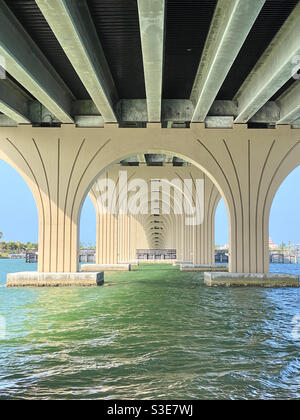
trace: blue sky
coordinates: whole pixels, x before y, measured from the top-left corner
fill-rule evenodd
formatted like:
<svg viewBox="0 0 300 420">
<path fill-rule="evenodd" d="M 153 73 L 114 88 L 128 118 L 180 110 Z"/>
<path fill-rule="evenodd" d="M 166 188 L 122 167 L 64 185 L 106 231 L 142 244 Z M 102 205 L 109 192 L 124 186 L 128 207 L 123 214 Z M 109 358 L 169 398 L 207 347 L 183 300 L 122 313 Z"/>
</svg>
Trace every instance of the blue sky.
<svg viewBox="0 0 300 420">
<path fill-rule="evenodd" d="M 20 175 L 6 163 L 0 160 L 0 194 L 1 198 L 0 209 L 0 231 L 3 232 L 3 240 L 8 241 L 37 242 L 38 234 L 38 223 L 36 206 L 30 190 Z M 279 243 L 283 241 L 287 243 L 288 239 L 293 243 L 300 243 L 300 167 L 298 167 L 283 183 L 278 192 L 273 203 L 270 220 L 270 235 L 274 241 Z M 86 243 L 95 243 L 96 220 L 93 205 L 88 197 L 82 209 L 80 241 Z M 226 211 L 224 203 L 221 200 L 216 213 L 216 244 L 222 245 L 228 242 L 228 223 Z"/>
</svg>

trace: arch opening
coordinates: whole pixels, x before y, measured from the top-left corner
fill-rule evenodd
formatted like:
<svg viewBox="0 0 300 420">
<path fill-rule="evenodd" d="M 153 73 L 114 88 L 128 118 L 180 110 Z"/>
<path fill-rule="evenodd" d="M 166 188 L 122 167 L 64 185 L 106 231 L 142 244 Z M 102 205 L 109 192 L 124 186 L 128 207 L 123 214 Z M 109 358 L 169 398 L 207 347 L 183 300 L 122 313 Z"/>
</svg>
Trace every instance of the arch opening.
<svg viewBox="0 0 300 420">
<path fill-rule="evenodd" d="M 12 165 L 4 160 L 0 159 L 0 192 L 2 197 L 0 209 L 0 259 L 18 259 L 20 263 L 24 263 L 26 256 L 30 257 L 30 261 L 37 262 L 38 242 L 39 226 L 38 211 L 34 195 L 27 183 L 25 177 Z M 37 266 L 33 264 L 28 267 L 29 271 L 35 270 Z"/>
<path fill-rule="evenodd" d="M 300 196 L 299 186 L 300 174 L 300 165 L 290 172 L 288 176 L 283 180 L 276 192 L 273 199 L 270 211 L 269 222 L 269 249 L 270 271 L 277 271 L 281 268 L 276 264 L 291 264 L 299 262 L 300 248 L 300 225 L 299 218 Z"/>
<path fill-rule="evenodd" d="M 117 202 L 119 206 L 118 211 L 105 218 L 97 215 L 97 236 L 102 235 L 103 245 L 100 240 L 96 240 L 96 261 L 100 264 L 99 248 L 107 243 L 112 255 L 105 262 L 115 263 L 126 262 L 137 258 L 138 254 L 137 249 L 130 253 L 122 253 L 122 241 L 130 248 L 130 239 L 124 239 L 125 231 L 128 236 L 129 226 L 134 226 L 134 220 L 144 232 L 145 244 L 148 248 L 159 249 L 166 249 L 178 259 L 191 263 L 198 263 L 205 262 L 214 263 L 214 242 L 213 229 L 215 209 L 220 193 L 209 176 L 196 166 L 180 157 L 166 154 L 151 153 L 153 165 L 149 164 L 149 159 L 144 157 L 151 154 L 143 153 L 142 161 L 139 160 L 141 155 L 125 157 L 103 169 L 89 191 L 96 211 L 100 214 L 98 200 L 99 180 L 106 182 L 105 193 L 111 189 L 113 200 L 113 208 Z M 150 213 L 133 215 L 125 222 L 128 226 L 123 226 L 124 221 L 120 221 L 120 207 L 125 200 L 128 205 L 130 195 L 120 196 L 121 173 L 127 170 L 126 179 L 129 183 L 137 178 L 145 179 L 149 189 L 139 196 L 139 200 L 149 204 L 149 192 L 153 192 L 151 183 L 164 180 L 174 194 L 173 201 L 169 190 L 164 198 L 159 197 L 159 205 L 156 211 L 152 205 Z M 199 182 L 198 177 L 206 184 L 203 188 L 202 206 L 209 204 L 209 208 L 203 208 L 203 220 L 194 226 L 182 221 L 177 213 L 179 205 L 176 201 L 176 195 L 180 189 L 174 180 L 180 182 L 182 186 L 181 194 L 187 202 L 186 206 L 188 213 L 192 214 L 192 209 L 197 209 L 197 194 L 192 194 L 193 187 L 197 192 Z M 162 216 L 159 220 L 165 224 L 160 232 L 158 227 L 151 227 L 151 216 Z M 171 215 L 162 214 L 162 208 L 165 204 L 169 199 Z M 108 233 L 104 230 L 103 225 L 109 225 L 111 238 L 107 238 Z M 164 161 L 160 164 L 155 160 L 163 156 Z M 186 189 L 186 177 L 190 183 Z M 110 186 L 111 176 L 114 183 Z M 207 224 L 203 227 L 198 225 Z M 116 249 L 112 249 L 113 245 Z"/>
<path fill-rule="evenodd" d="M 230 258 L 230 254 L 229 249 L 230 249 L 229 240 L 229 219 L 226 207 L 224 202 L 222 198 L 219 198 L 216 202 L 214 209 L 214 222 L 215 230 L 214 234 L 215 238 L 215 263 L 225 263 L 229 262 Z"/>
</svg>

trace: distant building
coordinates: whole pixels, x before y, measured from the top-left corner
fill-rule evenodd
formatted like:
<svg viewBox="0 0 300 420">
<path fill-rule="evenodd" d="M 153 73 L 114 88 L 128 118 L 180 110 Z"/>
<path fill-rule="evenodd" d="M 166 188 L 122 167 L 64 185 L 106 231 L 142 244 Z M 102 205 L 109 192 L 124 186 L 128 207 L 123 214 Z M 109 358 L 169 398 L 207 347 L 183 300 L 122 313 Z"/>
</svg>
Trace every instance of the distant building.
<svg viewBox="0 0 300 420">
<path fill-rule="evenodd" d="M 270 237 L 269 240 L 269 249 L 271 250 L 278 249 L 278 244 L 274 243 Z"/>
<path fill-rule="evenodd" d="M 292 244 L 292 249 L 294 249 L 296 253 L 297 252 L 300 253 L 300 244 L 294 244 L 293 246 Z"/>
</svg>

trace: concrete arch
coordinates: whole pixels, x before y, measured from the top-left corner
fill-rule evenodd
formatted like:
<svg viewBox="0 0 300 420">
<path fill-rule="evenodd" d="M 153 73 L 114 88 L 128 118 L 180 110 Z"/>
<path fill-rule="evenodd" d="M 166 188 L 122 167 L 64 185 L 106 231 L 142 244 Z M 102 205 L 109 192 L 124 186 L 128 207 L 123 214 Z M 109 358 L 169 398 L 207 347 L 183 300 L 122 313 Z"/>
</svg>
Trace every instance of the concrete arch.
<svg viewBox="0 0 300 420">
<path fill-rule="evenodd" d="M 205 195 L 203 203 L 204 223 L 194 227 L 185 226 L 183 222 L 180 218 L 176 219 L 178 226 L 173 222 L 178 210 L 178 204 L 172 195 L 173 189 L 166 190 L 165 195 L 170 200 L 166 203 L 160 195 L 159 200 L 158 209 L 157 213 L 162 214 L 162 203 L 167 204 L 172 215 L 165 224 L 164 229 L 165 233 L 159 236 L 160 241 L 156 246 L 162 247 L 162 243 L 168 248 L 178 248 L 178 254 L 183 261 L 185 251 L 188 261 L 193 261 L 197 264 L 213 264 L 214 260 L 214 229 L 213 225 L 214 221 L 212 217 L 213 213 L 210 207 L 213 206 L 214 202 L 216 196 L 220 197 L 219 192 L 208 179 L 203 172 L 194 167 L 183 168 L 173 167 L 121 167 L 118 165 L 114 165 L 97 180 L 90 192 L 97 214 L 101 212 L 101 204 L 98 210 L 98 204 L 97 197 L 101 198 L 98 189 L 99 179 L 114 179 L 116 185 L 120 185 L 119 175 L 121 170 L 123 177 L 125 170 L 128 181 L 139 178 L 147 182 L 147 190 L 139 197 L 142 201 L 147 202 L 147 208 L 149 213 L 149 197 L 151 190 L 151 182 L 156 179 L 163 180 L 167 182 L 177 190 L 177 185 L 170 182 L 179 179 L 183 183 L 184 179 L 190 179 L 193 183 L 193 191 L 188 189 L 187 203 L 192 213 L 195 202 L 195 180 L 201 178 L 204 182 L 204 189 Z M 152 220 L 149 216 L 143 215 L 136 215 L 135 218 L 141 222 L 148 237 L 148 247 L 155 248 L 155 243 L 148 231 L 149 225 L 145 224 L 147 220 Z M 119 230 L 124 230 L 123 219 L 119 222 L 118 215 L 115 215 L 114 222 L 117 226 L 116 230 L 118 231 L 116 241 L 120 242 L 119 236 L 125 233 Z M 105 245 L 106 238 L 105 233 L 101 241 L 99 231 L 103 232 L 97 226 L 97 249 Z M 98 256 L 97 262 L 116 262 L 116 258 L 106 259 L 108 255 Z M 110 217 L 102 217 L 102 223 L 110 223 Z M 121 247 L 120 245 L 116 254 L 123 254 Z M 116 201 L 121 205 L 119 194 L 117 193 Z M 181 194 L 185 196 L 186 190 L 180 189 Z M 97 216 L 97 223 L 100 224 L 101 216 Z M 136 257 L 127 258 L 122 258 L 122 262 Z M 162 184 L 159 184 L 157 189 L 161 191 Z M 148 248 L 146 245 L 139 248 Z M 127 195 L 123 200 L 128 200 Z M 129 226 L 125 226 L 126 232 Z M 122 189 L 120 194 L 124 194 Z M 130 240 L 127 244 L 129 247 Z M 181 245 L 183 240 L 184 246 Z"/>
<path fill-rule="evenodd" d="M 221 165 L 214 155 L 204 143 L 198 139 L 196 139 L 196 145 L 194 142 L 192 150 L 187 149 L 181 141 L 179 149 L 178 149 L 176 144 L 168 137 L 167 139 L 168 143 L 166 148 L 162 148 L 161 144 L 155 147 L 153 146 L 141 146 L 140 137 L 138 140 L 139 145 L 136 149 L 133 141 L 131 144 L 131 151 L 126 148 L 126 154 L 119 154 L 117 159 L 110 162 L 102 171 L 97 173 L 97 177 L 107 170 L 112 165 L 121 160 L 128 158 L 133 155 L 144 153 L 154 153 L 174 155 L 179 157 L 189 162 L 197 168 L 204 172 L 212 181 L 218 189 L 225 203 L 231 224 L 235 228 L 230 230 L 233 241 L 236 252 L 235 258 L 233 262 L 234 267 L 234 271 L 236 271 L 238 266 L 239 252 L 239 248 L 236 246 L 237 242 L 237 238 L 236 227 L 238 223 L 237 218 L 237 211 L 234 199 L 234 195 L 230 182 L 225 173 Z M 146 132 L 155 135 L 155 136 L 165 130 L 158 129 L 153 129 Z M 202 156 L 200 162 L 194 159 L 202 148 Z M 196 124 L 197 128 L 204 128 L 203 124 Z M 220 132 L 220 130 L 205 130 L 206 132 L 211 131 Z M 84 194 L 83 199 L 89 188 L 91 184 L 90 183 Z M 103 146 L 107 147 L 110 141 Z M 187 130 L 190 134 L 191 130 Z M 214 176 L 218 173 L 218 177 Z M 93 183 L 95 181 L 95 177 L 92 182 Z M 236 131 L 238 127 L 235 127 Z M 222 159 L 224 155 L 222 154 Z"/>
<path fill-rule="evenodd" d="M 271 208 L 276 194 L 281 185 L 293 170 L 300 166 L 300 135 L 299 140 L 294 142 L 287 141 L 285 147 L 275 140 L 271 144 L 267 154 L 263 171 L 260 180 L 260 185 L 256 209 L 256 218 L 259 222 L 256 227 L 257 228 L 256 235 L 258 237 L 258 242 L 264 242 L 264 249 L 256 248 L 257 257 L 256 260 L 259 261 L 259 252 L 262 252 L 263 271 L 267 272 L 269 268 L 269 224 Z M 272 171 L 268 171 L 268 166 L 270 165 L 274 166 Z M 260 234 L 262 239 L 260 241 L 259 238 Z"/>
<path fill-rule="evenodd" d="M 143 169 L 136 168 L 133 170 L 128 166 L 127 170 L 130 176 L 127 181 L 129 181 L 140 177 L 134 175 L 140 175 L 142 180 L 147 182 L 149 184 L 153 179 L 157 178 L 157 172 L 162 172 L 163 177 L 161 179 L 169 183 L 171 187 L 177 190 L 177 186 L 172 184 L 171 183 L 167 176 L 173 181 L 176 177 L 182 181 L 183 181 L 183 177 L 178 174 L 179 170 L 174 168 L 156 168 L 154 171 L 154 168 L 146 168 L 147 170 L 146 172 L 144 167 Z M 115 181 L 116 188 L 118 188 L 119 180 L 118 174 L 121 170 L 125 172 L 125 168 L 121 169 L 122 168 L 116 165 L 110 167 L 103 175 L 99 177 L 93 185 L 89 193 L 91 197 L 94 201 L 94 205 L 97 205 L 96 199 L 97 191 L 97 184 L 103 176 L 108 178 L 108 170 L 109 172 L 109 178 Z M 188 200 L 188 204 L 190 208 L 195 204 L 195 200 L 191 190 L 189 190 L 191 197 L 192 201 Z M 188 176 L 194 181 L 191 170 L 187 170 L 183 172 L 185 176 Z M 116 204 L 122 204 L 119 197 L 118 191 L 115 192 L 116 198 Z M 181 194 L 185 197 L 190 198 L 182 188 Z M 174 210 L 176 206 L 176 203 L 173 203 L 171 199 L 169 204 L 173 205 Z M 170 199 L 173 198 L 167 191 L 166 194 Z M 200 172 L 196 174 L 202 177 L 204 173 Z M 148 185 L 148 192 L 151 193 L 151 186 Z M 193 175 L 195 176 L 195 172 Z"/>
<path fill-rule="evenodd" d="M 268 261 L 266 223 L 264 225 L 262 239 L 255 232 L 260 230 L 260 217 L 259 212 L 262 189 L 262 180 L 269 182 L 268 175 L 272 178 L 277 169 L 276 160 L 281 160 L 287 152 L 288 142 L 290 141 L 292 147 L 297 147 L 297 138 L 289 127 L 277 127 L 274 134 L 269 130 L 248 130 L 246 126 L 235 126 L 229 135 L 222 129 L 222 136 L 216 135 L 218 130 L 204 130 L 204 139 L 194 139 L 201 151 L 201 157 L 195 145 L 189 151 L 186 147 L 182 152 L 182 145 L 176 150 L 173 143 L 169 148 L 158 148 L 134 149 L 138 153 L 162 153 L 173 154 L 187 160 L 203 171 L 216 185 L 225 203 L 229 217 L 231 266 L 230 270 L 234 272 L 268 272 Z M 276 146 L 276 152 L 270 166 L 266 171 L 265 163 L 268 159 L 269 151 L 273 141 Z M 251 177 L 261 172 L 261 178 L 256 177 L 256 182 L 252 183 Z M 121 159 L 125 158 L 133 154 L 128 152 Z M 285 144 L 279 140 L 284 134 Z M 253 221 L 253 213 L 258 215 Z M 193 157 L 189 152 L 193 150 Z"/>
<path fill-rule="evenodd" d="M 108 223 L 107 229 L 111 230 L 112 225 L 111 220 L 116 225 L 115 229 L 118 233 L 117 236 L 119 236 L 120 218 L 125 217 L 131 217 L 137 220 L 138 223 L 143 227 L 145 234 L 147 238 L 147 246 L 141 247 L 142 248 L 155 248 L 154 243 L 149 231 L 149 224 L 154 215 L 150 214 L 144 215 L 140 214 L 127 216 L 123 215 L 107 215 L 103 216 L 99 215 L 99 211 L 97 199 L 97 193 L 92 188 L 92 193 L 90 193 L 93 202 L 97 213 L 97 224 L 100 225 L 102 220 L 103 225 Z M 106 245 L 106 248 L 110 249 L 111 255 L 103 255 L 98 254 L 99 253 L 101 238 L 102 236 L 103 243 L 106 243 L 106 237 L 105 226 L 101 230 L 98 225 L 97 229 L 97 261 L 105 262 L 116 263 L 118 258 L 117 257 L 120 252 L 119 248 L 116 252 L 112 249 L 110 244 Z M 171 215 L 160 215 L 160 220 L 165 221 L 164 226 L 165 233 L 169 228 L 172 233 L 171 225 L 173 223 Z M 167 243 L 168 237 L 164 234 L 159 238 L 164 241 L 160 243 L 160 247 Z M 118 240 L 119 238 L 115 237 L 115 249 L 117 248 Z M 170 199 L 170 206 L 171 210 L 175 210 L 172 202 Z M 145 197 L 149 205 L 150 203 L 148 193 Z M 159 207 L 163 201 L 160 199 Z M 125 260 L 129 260 L 131 258 L 125 258 Z"/>
<path fill-rule="evenodd" d="M 77 271 L 78 245 L 78 223 L 82 205 L 87 194 L 96 179 L 113 163 L 125 157 L 147 152 L 164 153 L 181 157 L 193 164 L 205 173 L 217 186 L 229 212 L 231 259 L 230 272 L 267 272 L 268 215 L 274 194 L 281 182 L 293 168 L 300 164 L 299 141 L 299 131 L 288 126 L 279 126 L 275 129 L 248 129 L 246 125 L 234 125 L 232 129 L 206 129 L 203 124 L 192 124 L 190 129 L 164 129 L 158 124 L 150 124 L 147 129 L 128 128 L 122 129 L 115 125 L 108 124 L 104 129 L 81 129 L 71 125 L 64 125 L 60 128 L 35 128 L 28 126 L 10 127 L 2 128 L 0 136 L 0 150 L 4 160 L 14 163 L 20 172 L 27 176 L 32 187 L 41 191 L 45 214 L 44 223 L 40 230 L 39 241 L 41 250 L 39 267 L 40 271 L 60 272 Z M 38 202 L 39 215 L 42 210 Z"/>
<path fill-rule="evenodd" d="M 172 221 L 172 219 L 170 215 L 163 215 L 159 218 L 163 221 L 164 225 L 163 232 L 158 232 L 160 243 L 161 243 L 160 248 L 162 245 L 166 246 L 168 235 L 167 237 L 168 228 L 171 229 Z M 151 228 L 149 219 L 152 217 L 148 215 L 148 216 L 144 217 L 141 215 L 137 215 L 136 218 L 138 221 L 139 219 L 145 231 L 148 238 L 148 242 L 151 248 L 155 248 L 153 240 L 153 233 L 155 233 L 148 228 Z"/>
<path fill-rule="evenodd" d="M 101 209 L 99 206 L 98 200 L 100 197 L 96 190 L 98 182 L 98 179 L 92 188 L 90 193 L 97 215 L 97 235 L 96 258 L 97 262 L 114 263 L 119 262 L 119 256 L 122 254 L 121 261 L 126 260 L 135 259 L 135 256 L 131 258 L 124 258 L 124 253 L 119 244 L 120 240 L 120 227 L 124 229 L 122 221 L 125 216 L 119 214 L 101 215 Z M 147 246 L 141 247 L 142 248 L 155 248 L 153 241 L 145 225 L 145 219 L 150 216 L 149 215 L 132 215 L 143 227 L 147 240 Z M 149 184 L 156 171 L 151 170 L 146 171 L 147 175 L 147 179 L 148 189 L 140 198 L 147 203 L 149 209 L 149 190 L 150 192 Z M 113 167 L 109 174 L 115 179 L 116 185 L 119 183 L 119 167 Z M 134 169 L 130 175 L 129 179 L 133 178 L 133 175 L 140 175 L 139 171 Z M 169 195 L 170 199 L 170 206 L 172 209 L 174 204 L 171 200 L 171 195 Z M 163 237 L 164 242 L 159 245 L 166 243 L 167 237 Z M 117 202 L 122 205 L 117 194 Z M 111 241 L 111 235 L 115 236 L 113 241 Z M 106 173 L 103 176 L 105 180 L 107 173 Z M 100 248 L 105 248 L 101 253 Z M 99 243 L 104 243 L 103 247 Z M 126 246 L 130 247 L 129 242 Z M 124 230 L 128 229 L 127 225 Z M 171 171 L 163 171 L 167 173 Z M 160 198 L 160 206 L 162 202 Z M 108 249 L 108 253 L 104 251 Z"/>
</svg>

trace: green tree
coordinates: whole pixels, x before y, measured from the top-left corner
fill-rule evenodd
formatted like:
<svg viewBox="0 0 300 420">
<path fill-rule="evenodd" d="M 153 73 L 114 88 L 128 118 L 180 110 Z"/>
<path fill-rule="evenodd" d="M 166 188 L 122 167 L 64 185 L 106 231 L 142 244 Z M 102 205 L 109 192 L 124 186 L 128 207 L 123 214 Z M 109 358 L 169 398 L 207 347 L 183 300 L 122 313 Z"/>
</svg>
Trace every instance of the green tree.
<svg viewBox="0 0 300 420">
<path fill-rule="evenodd" d="M 279 247 L 279 250 L 283 252 L 287 251 L 286 250 L 286 244 L 283 242 L 282 242 Z"/>
</svg>

